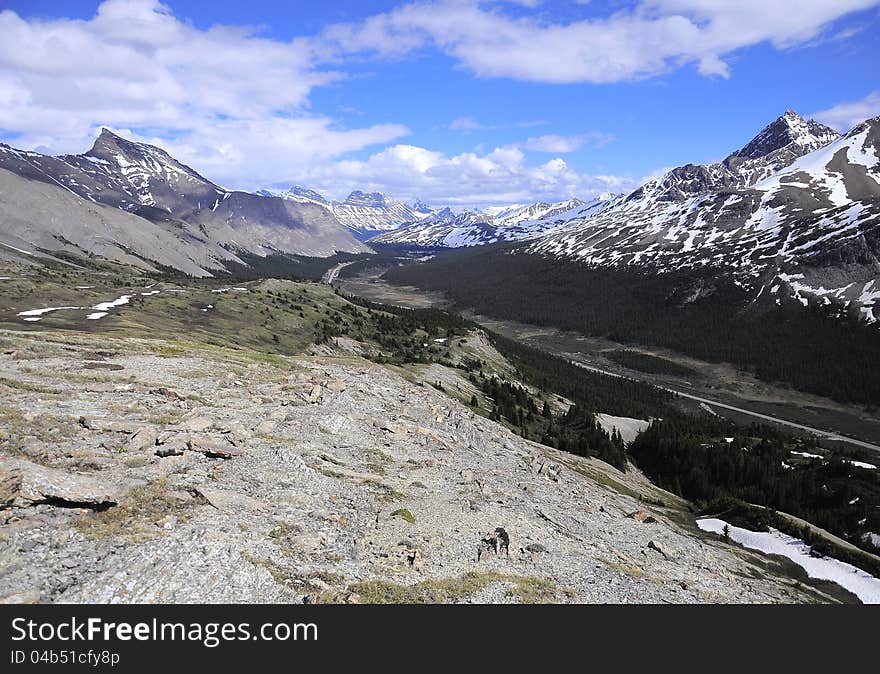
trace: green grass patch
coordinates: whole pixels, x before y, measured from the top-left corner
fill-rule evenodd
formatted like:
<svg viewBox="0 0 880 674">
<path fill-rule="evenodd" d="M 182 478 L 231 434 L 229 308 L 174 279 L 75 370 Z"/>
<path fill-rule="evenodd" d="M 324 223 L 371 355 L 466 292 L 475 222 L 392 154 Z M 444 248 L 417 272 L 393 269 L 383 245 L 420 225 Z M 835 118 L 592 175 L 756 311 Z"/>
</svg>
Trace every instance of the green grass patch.
<svg viewBox="0 0 880 674">
<path fill-rule="evenodd" d="M 392 512 L 391 515 L 393 517 L 397 517 L 403 519 L 411 524 L 415 524 L 416 520 L 414 516 L 409 509 L 404 508 L 400 508 Z"/>
<path fill-rule="evenodd" d="M 470 572 L 460 576 L 440 579 L 426 580 L 413 585 L 405 585 L 382 580 L 363 581 L 352 585 L 348 588 L 360 597 L 361 603 L 376 604 L 424 604 L 457 603 L 470 597 L 494 583 L 510 584 L 507 594 L 523 603 L 554 603 L 557 599 L 559 591 L 554 582 L 545 578 L 507 574 L 495 572 Z"/>
</svg>

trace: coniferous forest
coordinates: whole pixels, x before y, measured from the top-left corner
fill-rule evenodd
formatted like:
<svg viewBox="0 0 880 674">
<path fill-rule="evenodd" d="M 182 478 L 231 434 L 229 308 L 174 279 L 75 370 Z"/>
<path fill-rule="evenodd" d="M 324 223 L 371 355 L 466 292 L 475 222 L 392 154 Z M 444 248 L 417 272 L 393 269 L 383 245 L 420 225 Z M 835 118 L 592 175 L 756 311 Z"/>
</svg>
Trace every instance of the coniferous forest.
<svg viewBox="0 0 880 674">
<path fill-rule="evenodd" d="M 763 425 L 740 426 L 719 418 L 672 413 L 643 431 L 628 448 L 629 457 L 659 486 L 693 501 L 710 514 L 716 514 L 730 509 L 731 502 L 759 505 L 794 515 L 868 550 L 874 550 L 863 538 L 864 533 L 880 529 L 880 477 L 877 470 L 863 467 L 841 454 L 819 454 L 817 449 L 800 443 L 784 433 Z M 788 531 L 812 543 L 817 543 L 808 531 Z M 779 520 L 769 524 L 782 528 Z"/>
<path fill-rule="evenodd" d="M 623 345 L 638 344 L 665 347 L 696 358 L 716 362 L 728 362 L 767 381 L 779 382 L 840 401 L 875 406 L 880 405 L 880 330 L 847 318 L 827 314 L 825 308 L 753 304 L 745 290 L 716 271 L 671 271 L 662 275 L 634 270 L 600 269 L 516 252 L 516 247 L 506 244 L 445 252 L 425 263 L 393 267 L 384 276 L 388 281 L 443 292 L 457 305 L 493 317 L 558 328 L 611 339 Z"/>
</svg>

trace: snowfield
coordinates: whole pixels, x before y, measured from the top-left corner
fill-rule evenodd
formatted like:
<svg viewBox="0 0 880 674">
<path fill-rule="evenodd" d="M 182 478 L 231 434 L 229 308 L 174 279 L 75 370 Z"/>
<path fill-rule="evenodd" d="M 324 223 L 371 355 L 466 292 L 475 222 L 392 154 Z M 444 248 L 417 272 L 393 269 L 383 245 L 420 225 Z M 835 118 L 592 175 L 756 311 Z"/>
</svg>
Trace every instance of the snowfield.
<svg viewBox="0 0 880 674">
<path fill-rule="evenodd" d="M 801 540 L 789 536 L 772 528 L 767 532 L 755 532 L 730 525 L 723 520 L 714 518 L 698 519 L 697 524 L 701 530 L 723 535 L 724 526 L 728 526 L 730 539 L 748 548 L 766 553 L 784 556 L 803 568 L 810 578 L 832 581 L 854 594 L 865 604 L 880 604 L 880 580 L 851 565 L 829 557 L 817 558 L 810 556 L 810 547 Z"/>
<path fill-rule="evenodd" d="M 24 317 L 24 321 L 38 321 L 44 314 L 61 310 L 73 310 L 82 309 L 82 307 L 70 306 L 65 306 L 61 307 L 52 307 L 28 310 L 20 312 L 16 315 Z"/>
<path fill-rule="evenodd" d="M 96 312 L 107 312 L 112 308 L 126 304 L 130 301 L 132 295 L 123 295 L 114 300 L 97 304 L 92 307 Z"/>
</svg>

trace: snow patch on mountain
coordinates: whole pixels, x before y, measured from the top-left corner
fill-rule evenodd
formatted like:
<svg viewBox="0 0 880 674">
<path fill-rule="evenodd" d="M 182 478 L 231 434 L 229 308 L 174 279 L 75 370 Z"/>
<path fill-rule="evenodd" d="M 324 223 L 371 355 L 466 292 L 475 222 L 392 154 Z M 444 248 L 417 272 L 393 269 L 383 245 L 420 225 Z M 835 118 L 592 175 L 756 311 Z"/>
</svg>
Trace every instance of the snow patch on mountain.
<svg viewBox="0 0 880 674">
<path fill-rule="evenodd" d="M 358 238 L 369 238 L 377 233 L 396 229 L 407 223 L 418 221 L 431 215 L 434 211 L 420 201 L 411 206 L 401 201 L 393 199 L 379 192 L 366 193 L 358 190 L 353 191 L 344 201 L 330 201 L 314 190 L 297 185 L 283 191 L 263 190 L 257 193 L 263 196 L 275 196 L 294 201 L 319 205 L 327 209 L 342 224 L 352 230 Z"/>
</svg>

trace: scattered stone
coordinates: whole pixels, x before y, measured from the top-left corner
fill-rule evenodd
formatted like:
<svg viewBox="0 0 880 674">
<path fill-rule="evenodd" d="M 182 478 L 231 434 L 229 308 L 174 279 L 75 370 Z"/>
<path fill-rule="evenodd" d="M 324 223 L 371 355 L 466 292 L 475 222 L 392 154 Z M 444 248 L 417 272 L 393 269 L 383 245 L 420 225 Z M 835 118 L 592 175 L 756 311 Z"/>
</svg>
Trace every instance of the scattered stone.
<svg viewBox="0 0 880 674">
<path fill-rule="evenodd" d="M 181 401 L 185 400 L 187 398 L 185 396 L 172 389 L 168 387 L 160 387 L 155 389 L 150 390 L 150 393 L 154 395 L 158 395 L 170 398 L 174 400 Z"/>
<path fill-rule="evenodd" d="M 187 448 L 191 451 L 199 452 L 210 458 L 230 459 L 243 454 L 240 450 L 209 441 L 201 438 L 196 438 L 190 437 L 187 442 Z"/>
<path fill-rule="evenodd" d="M 647 547 L 661 554 L 666 560 L 671 560 L 671 557 L 661 545 L 653 540 L 649 540 Z"/>
<path fill-rule="evenodd" d="M 633 519 L 638 522 L 648 524 L 657 522 L 657 520 L 647 512 L 643 510 L 638 510 L 633 512 L 626 515 L 626 517 Z M 599 509 L 604 512 L 604 507 Z"/>
<path fill-rule="evenodd" d="M 177 427 L 178 429 L 193 432 L 200 433 L 205 431 L 213 426 L 213 422 L 211 419 L 201 416 L 196 416 L 180 423 Z"/>
<path fill-rule="evenodd" d="M 42 503 L 64 507 L 82 507 L 98 509 L 109 507 L 118 503 L 118 489 L 106 484 L 97 477 L 68 473 L 60 470 L 43 466 L 25 460 L 2 457 L 0 461 L 0 508 L 12 506 L 31 506 Z"/>
<path fill-rule="evenodd" d="M 126 451 L 131 452 L 140 451 L 157 444 L 158 434 L 155 429 L 148 427 L 141 427 L 129 440 L 124 446 Z"/>
</svg>

